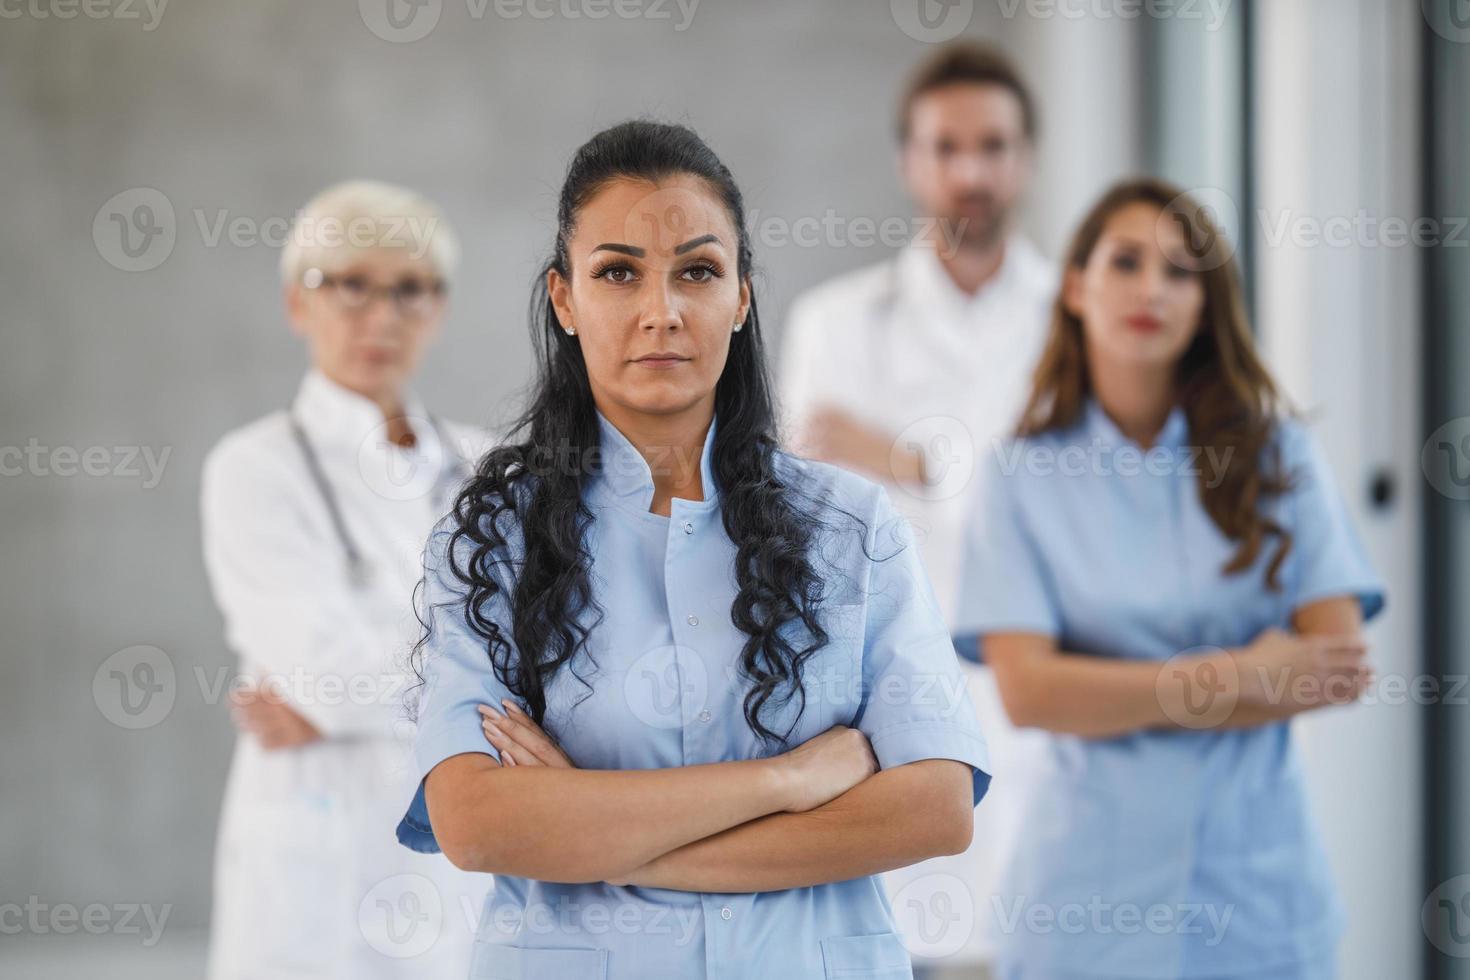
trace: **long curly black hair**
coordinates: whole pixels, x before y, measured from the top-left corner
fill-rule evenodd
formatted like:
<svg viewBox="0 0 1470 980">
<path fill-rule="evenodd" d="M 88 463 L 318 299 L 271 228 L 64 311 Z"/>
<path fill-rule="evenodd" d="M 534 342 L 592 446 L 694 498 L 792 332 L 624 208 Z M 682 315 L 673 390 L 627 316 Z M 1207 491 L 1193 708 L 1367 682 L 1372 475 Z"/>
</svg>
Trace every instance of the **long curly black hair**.
<svg viewBox="0 0 1470 980">
<path fill-rule="evenodd" d="M 544 720 L 548 682 L 581 650 L 603 614 L 593 595 L 584 537 L 594 516 L 583 500 L 583 484 L 600 464 L 599 422 L 579 341 L 565 333 L 547 294 L 547 271 L 571 279 L 567 246 L 582 208 L 612 180 L 635 179 L 653 182 L 688 174 L 702 179 L 722 200 L 738 233 L 738 275 L 749 281 L 753 261 L 742 195 L 726 167 L 696 133 L 683 126 L 632 120 L 598 133 L 575 153 L 561 190 L 555 246 L 534 287 L 530 316 L 537 368 L 528 408 L 516 421 L 504 443 L 485 454 L 457 497 L 447 524 L 454 527 L 447 546 L 450 572 L 466 589 L 462 611 L 467 625 L 482 639 L 494 672 L 540 724 Z M 825 509 L 862 521 L 784 480 L 777 465 L 776 412 L 754 296 L 742 329 L 733 334 L 727 362 L 716 388 L 712 469 L 719 488 L 723 527 L 736 549 L 736 593 L 730 619 L 745 637 L 739 658 L 740 675 L 750 683 L 742 704 L 748 725 L 759 738 L 785 744 L 796 723 L 777 733 L 762 722 L 763 709 L 797 701 L 797 720 L 805 706 L 801 667 L 830 639 L 816 616 L 827 589 L 813 562 L 819 533 L 832 527 Z M 484 614 L 489 600 L 508 587 L 510 623 Z M 428 618 L 420 613 L 425 629 L 413 651 L 415 671 L 429 634 Z M 512 564 L 508 539 L 518 533 L 524 550 Z M 546 465 L 553 454 L 590 465 Z M 587 623 L 580 614 L 590 607 L 595 613 Z"/>
</svg>

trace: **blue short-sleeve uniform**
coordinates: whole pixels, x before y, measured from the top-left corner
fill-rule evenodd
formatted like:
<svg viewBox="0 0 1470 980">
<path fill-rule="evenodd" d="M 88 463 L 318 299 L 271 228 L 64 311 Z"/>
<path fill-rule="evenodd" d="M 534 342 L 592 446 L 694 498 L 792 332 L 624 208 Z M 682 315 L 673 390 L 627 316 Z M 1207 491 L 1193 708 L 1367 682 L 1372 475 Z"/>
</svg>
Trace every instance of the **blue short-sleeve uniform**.
<svg viewBox="0 0 1470 980">
<path fill-rule="evenodd" d="M 649 513 L 654 487 L 647 463 L 617 428 L 599 414 L 602 464 L 587 481 L 583 498 L 594 515 L 588 533 L 594 597 L 603 612 L 584 649 L 556 674 L 547 690 L 546 729 L 579 767 L 612 770 L 661 768 L 763 757 L 781 750 L 757 739 L 744 718 L 742 701 L 748 685 L 737 669 L 743 637 L 730 620 L 735 593 L 734 548 L 723 528 L 711 459 L 712 425 L 700 463 L 706 500 L 673 499 L 671 517 Z M 610 978 L 910 977 L 910 965 L 880 880 L 874 876 L 779 892 L 715 894 L 595 884 L 561 884 L 499 875 L 479 923 L 473 976 Z M 831 641 L 804 664 L 805 709 L 796 717 L 797 697 L 763 721 L 778 732 L 796 720 L 791 746 L 842 723 L 865 732 L 883 769 L 931 758 L 954 759 L 973 767 L 973 800 L 978 803 L 989 783 L 987 751 L 946 626 L 905 525 L 881 488 L 843 470 L 783 455 L 777 457 L 781 478 L 812 500 L 825 500 L 863 521 L 847 532 L 835 511 L 824 515 L 835 529 L 821 538 L 812 556 L 828 590 L 820 615 Z M 425 549 L 425 598 L 433 613 L 415 751 L 421 778 L 446 758 L 469 751 L 497 755 L 482 735 L 477 705 L 513 696 L 493 673 L 483 642 L 465 626 L 456 598 L 463 592 L 445 564 L 450 529 L 441 524 Z M 400 841 L 418 850 L 437 851 L 421 785 L 398 829 Z M 482 611 L 510 631 L 509 611 L 503 597 Z M 496 567 L 509 576 L 514 559 Z"/>
<path fill-rule="evenodd" d="M 1016 852 L 989 909 L 1005 976 L 1162 978 L 1255 976 L 1330 956 L 1345 919 L 1305 798 L 1301 769 L 1287 722 L 1252 728 L 1142 731 L 1109 739 L 1052 735 Z M 1273 437 L 1293 487 L 1264 505 L 1294 539 L 1273 592 L 1263 574 L 1276 549 L 1269 536 L 1254 567 L 1234 575 L 1222 571 L 1237 547 L 1220 533 L 1200 503 L 1199 474 L 1218 475 L 1224 458 L 1188 445 L 1188 421 L 1177 407 L 1148 452 L 1124 436 L 1093 400 L 1070 428 L 999 444 L 988 464 L 967 536 L 957 634 L 1032 632 L 1050 636 L 1068 653 L 1159 661 L 1203 647 L 1243 647 L 1268 627 L 1289 628 L 1294 610 L 1321 598 L 1356 597 L 1367 618 L 1383 608 L 1384 586 L 1369 563 L 1320 452 L 1300 423 L 1282 418 Z"/>
</svg>

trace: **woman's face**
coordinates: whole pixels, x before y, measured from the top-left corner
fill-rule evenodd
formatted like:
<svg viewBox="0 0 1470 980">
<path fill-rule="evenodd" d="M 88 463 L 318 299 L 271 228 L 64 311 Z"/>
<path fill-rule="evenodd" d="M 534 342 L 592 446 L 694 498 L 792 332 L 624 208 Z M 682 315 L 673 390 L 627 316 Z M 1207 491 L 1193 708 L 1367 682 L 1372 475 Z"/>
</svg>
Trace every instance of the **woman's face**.
<svg viewBox="0 0 1470 980">
<path fill-rule="evenodd" d="M 321 286 L 309 289 L 299 283 L 287 287 L 287 304 L 293 328 L 308 339 L 314 365 L 335 382 L 373 399 L 395 396 L 416 372 L 424 348 L 436 333 L 443 316 L 444 300 L 433 291 L 439 279 L 431 262 L 404 249 L 378 247 L 355 252 L 344 262 L 322 270 L 326 275 Z M 397 286 L 402 299 L 396 302 L 385 290 Z"/>
<path fill-rule="evenodd" d="M 1163 209 L 1140 201 L 1121 208 L 1109 218 L 1084 267 L 1068 269 L 1064 286 L 1067 309 L 1081 320 L 1090 358 L 1101 365 L 1169 367 L 1181 360 L 1199 326 L 1205 301 L 1205 287 L 1187 248 L 1185 234 L 1175 222 L 1161 220 Z"/>
<path fill-rule="evenodd" d="M 614 180 L 583 206 L 567 245 L 569 276 L 548 272 L 548 292 L 562 327 L 576 329 L 596 403 L 629 412 L 660 415 L 680 413 L 712 400 L 725 365 L 734 328 L 745 321 L 751 296 L 748 282 L 738 275 L 738 235 L 724 203 L 702 179 L 685 175 L 654 183 L 637 180 Z"/>
</svg>

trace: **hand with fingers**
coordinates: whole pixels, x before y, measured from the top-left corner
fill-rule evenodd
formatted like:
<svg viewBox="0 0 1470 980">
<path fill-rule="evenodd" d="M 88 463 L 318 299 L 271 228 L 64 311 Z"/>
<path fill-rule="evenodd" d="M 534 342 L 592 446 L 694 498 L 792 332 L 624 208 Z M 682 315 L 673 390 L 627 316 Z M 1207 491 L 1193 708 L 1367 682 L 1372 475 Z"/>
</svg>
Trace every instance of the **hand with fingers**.
<svg viewBox="0 0 1470 980">
<path fill-rule="evenodd" d="M 1356 701 L 1371 687 L 1375 675 L 1363 640 L 1359 635 L 1298 634 L 1272 628 L 1261 633 L 1240 655 L 1242 697 L 1249 702 L 1290 708 L 1301 711 Z"/>
<path fill-rule="evenodd" d="M 479 710 L 482 720 L 482 729 L 488 741 L 498 751 L 502 766 L 542 766 L 554 768 L 577 768 L 551 737 L 518 705 L 509 699 L 503 699 L 500 711 L 488 705 L 480 705 Z"/>
<path fill-rule="evenodd" d="M 893 435 L 874 428 L 846 410 L 833 406 L 822 406 L 815 410 L 799 431 L 793 445 L 798 452 L 809 457 L 856 468 L 888 479 L 897 478 L 901 483 L 922 480 L 922 455 L 907 445 L 896 445 Z"/>
<path fill-rule="evenodd" d="M 317 728 L 288 703 L 284 696 L 266 688 L 251 686 L 241 686 L 230 693 L 231 719 L 236 728 L 243 733 L 255 737 L 262 748 L 271 751 L 294 748 L 320 740 L 323 736 Z"/>
</svg>

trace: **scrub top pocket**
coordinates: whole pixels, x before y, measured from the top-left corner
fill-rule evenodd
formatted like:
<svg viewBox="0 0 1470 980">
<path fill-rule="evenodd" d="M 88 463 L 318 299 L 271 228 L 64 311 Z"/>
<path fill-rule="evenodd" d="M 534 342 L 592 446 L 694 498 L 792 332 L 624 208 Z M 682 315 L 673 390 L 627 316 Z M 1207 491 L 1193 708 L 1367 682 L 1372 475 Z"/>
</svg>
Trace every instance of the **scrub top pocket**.
<svg viewBox="0 0 1470 980">
<path fill-rule="evenodd" d="M 471 980 L 583 980 L 604 980 L 607 974 L 608 951 L 600 949 L 527 948 L 477 941 L 475 947 L 470 976 Z"/>
</svg>

